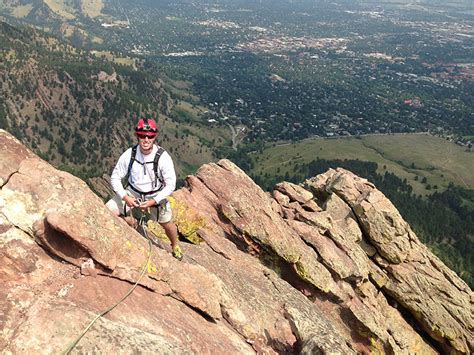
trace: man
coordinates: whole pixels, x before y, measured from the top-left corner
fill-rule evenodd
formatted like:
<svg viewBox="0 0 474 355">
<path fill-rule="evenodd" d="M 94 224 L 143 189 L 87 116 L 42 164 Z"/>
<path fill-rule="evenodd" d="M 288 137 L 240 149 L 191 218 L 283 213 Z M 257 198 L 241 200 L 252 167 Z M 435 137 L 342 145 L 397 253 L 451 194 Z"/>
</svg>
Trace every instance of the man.
<svg viewBox="0 0 474 355">
<path fill-rule="evenodd" d="M 123 218 L 132 226 L 135 222 L 134 216 L 125 216 L 130 213 L 132 208 L 139 208 L 144 211 L 149 209 L 152 218 L 160 223 L 171 243 L 172 255 L 180 261 L 182 257 L 182 253 L 178 243 L 177 228 L 172 219 L 172 211 L 167 197 L 174 191 L 176 184 L 176 176 L 173 162 L 171 156 L 162 148 L 154 144 L 157 133 L 156 123 L 153 119 L 145 118 L 139 120 L 135 128 L 138 144 L 135 149 L 131 147 L 121 155 L 111 175 L 111 185 L 116 194 L 113 199 L 109 200 L 106 205 L 115 215 L 120 216 L 123 212 Z M 126 176 L 128 180 L 125 188 L 122 181 Z"/>
</svg>

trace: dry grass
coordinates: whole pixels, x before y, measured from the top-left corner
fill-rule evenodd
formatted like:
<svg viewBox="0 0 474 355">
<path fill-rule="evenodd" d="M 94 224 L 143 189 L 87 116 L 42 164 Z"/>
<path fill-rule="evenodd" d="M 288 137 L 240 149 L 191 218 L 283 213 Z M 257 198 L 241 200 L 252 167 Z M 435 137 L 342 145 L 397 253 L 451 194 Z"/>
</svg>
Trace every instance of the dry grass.
<svg viewBox="0 0 474 355">
<path fill-rule="evenodd" d="M 66 5 L 63 0 L 44 0 L 45 4 L 54 12 L 60 16 L 66 19 L 70 20 L 76 18 L 76 9 Z M 104 3 L 103 0 L 81 0 L 79 9 L 83 15 L 93 18 L 97 17 L 102 15 L 102 11 L 104 7 Z"/>
<path fill-rule="evenodd" d="M 91 53 L 98 57 L 102 57 L 107 59 L 107 60 L 118 64 L 127 65 L 133 67 L 135 66 L 135 58 L 125 57 L 115 57 L 113 53 L 109 51 L 91 51 Z"/>
<path fill-rule="evenodd" d="M 422 177 L 426 177 L 430 185 L 438 185 L 441 189 L 451 182 L 469 188 L 474 188 L 474 152 L 466 152 L 465 148 L 441 138 L 422 134 L 399 134 L 391 135 L 364 136 L 360 139 L 352 137 L 348 138 L 326 139 L 321 138 L 305 140 L 294 144 L 284 143 L 269 147 L 261 154 L 254 154 L 252 159 L 259 158 L 253 173 L 263 173 L 276 174 L 276 170 L 280 168 L 279 174 L 293 173 L 295 164 L 308 163 L 318 158 L 323 159 L 356 159 L 378 163 L 380 173 L 384 173 L 385 169 L 408 181 L 413 187 L 416 194 L 427 194 L 426 186 L 420 183 Z M 415 182 L 415 176 L 420 178 Z"/>
<path fill-rule="evenodd" d="M 191 84 L 190 82 L 186 81 L 172 81 L 172 84 L 175 88 L 180 89 L 186 89 L 190 88 Z"/>
<path fill-rule="evenodd" d="M 101 44 L 105 41 L 102 38 L 95 36 L 92 38 L 92 42 L 96 44 Z"/>
<path fill-rule="evenodd" d="M 44 3 L 54 12 L 60 16 L 66 19 L 75 19 L 74 10 L 64 4 L 64 1 L 60 0 L 44 0 Z"/>
<path fill-rule="evenodd" d="M 179 102 L 176 106 L 177 109 L 182 110 L 186 112 L 194 119 L 196 119 L 200 117 L 206 109 L 204 106 L 196 105 L 194 105 L 186 101 L 179 101 Z"/>
<path fill-rule="evenodd" d="M 89 17 L 94 18 L 102 15 L 102 11 L 104 7 L 104 3 L 103 0 L 82 0 L 81 3 L 81 10 L 83 14 Z"/>
<path fill-rule="evenodd" d="M 128 66 L 135 67 L 135 60 L 134 58 L 126 57 L 120 57 L 118 58 L 114 58 L 114 60 L 113 61 L 118 64 L 126 65 Z"/>
<path fill-rule="evenodd" d="M 12 15 L 17 18 L 23 18 L 27 16 L 30 12 L 32 10 L 33 6 L 32 4 L 26 4 L 28 5 L 18 6 L 13 8 L 12 11 Z"/>
</svg>

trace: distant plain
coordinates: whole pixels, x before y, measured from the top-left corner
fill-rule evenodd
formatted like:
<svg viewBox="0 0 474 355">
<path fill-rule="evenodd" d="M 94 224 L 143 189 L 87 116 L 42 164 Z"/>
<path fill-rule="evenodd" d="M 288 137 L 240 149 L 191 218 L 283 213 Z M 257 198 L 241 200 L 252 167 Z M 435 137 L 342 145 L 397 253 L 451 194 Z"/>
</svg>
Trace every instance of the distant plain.
<svg viewBox="0 0 474 355">
<path fill-rule="evenodd" d="M 250 172 L 255 175 L 268 173 L 272 175 L 277 174 L 294 173 L 296 164 L 302 165 L 317 159 L 356 159 L 378 163 L 379 173 L 391 172 L 403 179 L 406 178 L 408 183 L 412 185 L 414 193 L 424 195 L 431 192 L 426 189 L 426 184 L 437 185 L 440 191 L 444 190 L 450 182 L 470 189 L 474 188 L 474 152 L 445 139 L 425 134 L 395 134 L 393 135 L 370 135 L 358 137 L 334 138 L 313 138 L 294 143 L 284 143 L 270 144 L 260 153 L 251 154 L 256 167 Z M 427 183 L 421 184 L 423 177 L 427 178 Z"/>
</svg>

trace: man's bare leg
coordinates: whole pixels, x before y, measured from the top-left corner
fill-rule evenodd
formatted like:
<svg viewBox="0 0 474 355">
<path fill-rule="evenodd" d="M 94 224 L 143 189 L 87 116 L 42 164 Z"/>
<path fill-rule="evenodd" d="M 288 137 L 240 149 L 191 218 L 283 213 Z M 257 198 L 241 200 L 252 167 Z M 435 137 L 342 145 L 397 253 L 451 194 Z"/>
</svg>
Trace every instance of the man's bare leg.
<svg viewBox="0 0 474 355">
<path fill-rule="evenodd" d="M 182 260 L 183 256 L 181 249 L 178 243 L 177 227 L 176 226 L 174 222 L 170 221 L 169 222 L 161 223 L 160 224 L 164 229 L 166 234 L 170 241 L 171 242 L 172 252 L 173 257 L 174 257 L 179 260 Z"/>
<path fill-rule="evenodd" d="M 163 227 L 168 238 L 170 240 L 172 249 L 174 250 L 174 248 L 178 246 L 178 241 L 177 228 L 174 222 L 170 221 L 169 222 L 161 223 L 159 224 Z"/>
</svg>

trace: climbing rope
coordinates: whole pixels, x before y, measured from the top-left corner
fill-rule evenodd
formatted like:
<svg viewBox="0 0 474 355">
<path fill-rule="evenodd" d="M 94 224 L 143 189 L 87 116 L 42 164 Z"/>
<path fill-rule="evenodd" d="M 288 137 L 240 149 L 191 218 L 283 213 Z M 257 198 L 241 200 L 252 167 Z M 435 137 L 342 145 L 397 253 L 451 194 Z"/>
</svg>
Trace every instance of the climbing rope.
<svg viewBox="0 0 474 355">
<path fill-rule="evenodd" d="M 148 253 L 148 257 L 139 277 L 135 283 L 131 288 L 119 301 L 96 316 L 82 332 L 65 350 L 61 353 L 62 355 L 69 354 L 72 350 L 79 342 L 82 338 L 89 330 L 96 321 L 111 311 L 123 302 L 135 289 L 143 277 L 146 271 L 151 259 L 152 251 L 152 244 L 151 240 L 148 235 L 146 224 L 145 213 L 142 211 L 138 226 L 142 228 L 144 235 L 148 241 L 149 250 Z"/>
</svg>

